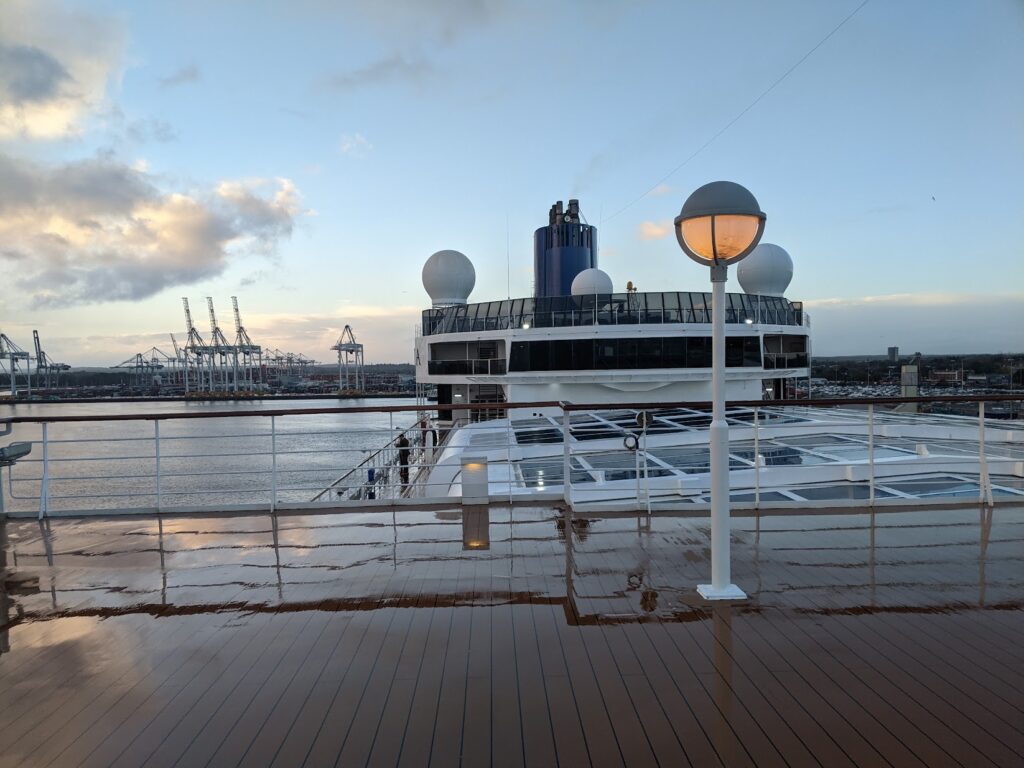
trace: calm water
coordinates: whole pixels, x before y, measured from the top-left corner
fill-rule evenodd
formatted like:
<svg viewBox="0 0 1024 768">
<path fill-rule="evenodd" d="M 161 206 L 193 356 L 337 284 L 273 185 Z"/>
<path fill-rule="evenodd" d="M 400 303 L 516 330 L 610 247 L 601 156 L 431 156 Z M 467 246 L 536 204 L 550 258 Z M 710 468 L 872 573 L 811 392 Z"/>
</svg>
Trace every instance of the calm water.
<svg viewBox="0 0 1024 768">
<path fill-rule="evenodd" d="M 272 487 L 271 422 L 269 416 L 160 420 L 160 493 L 163 507 L 269 502 Z M 57 423 L 49 425 L 50 510 L 149 507 L 156 505 L 156 458 L 153 420 L 110 422 Z M 393 438 L 397 429 L 413 425 L 415 412 L 401 413 L 319 414 L 279 416 L 275 419 L 278 497 L 279 501 L 306 501 Z M 164 414 L 322 408 L 339 406 L 337 399 L 299 401 L 199 402 L 147 402 L 68 404 L 43 403 L 0 406 L 0 418 L 11 416 Z M 28 459 L 20 461 L 10 476 L 3 470 L 3 492 L 8 509 L 38 509 L 43 447 L 37 443 Z M 37 424 L 17 424 L 10 435 L 0 438 L 0 446 L 16 440 L 40 441 L 42 428 Z M 343 400 L 344 407 L 380 407 L 416 404 L 410 399 Z"/>
</svg>

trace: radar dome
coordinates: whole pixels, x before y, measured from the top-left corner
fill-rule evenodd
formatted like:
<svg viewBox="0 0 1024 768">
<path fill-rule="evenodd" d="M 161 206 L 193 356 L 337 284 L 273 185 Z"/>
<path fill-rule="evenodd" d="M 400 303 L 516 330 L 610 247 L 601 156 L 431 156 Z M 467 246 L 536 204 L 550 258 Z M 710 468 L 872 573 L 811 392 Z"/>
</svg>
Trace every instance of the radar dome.
<svg viewBox="0 0 1024 768">
<path fill-rule="evenodd" d="M 599 268 L 588 268 L 578 273 L 572 282 L 570 291 L 573 296 L 578 296 L 598 294 L 608 294 L 613 293 L 613 285 L 610 276 Z"/>
<path fill-rule="evenodd" d="M 789 254 L 780 246 L 768 243 L 761 243 L 738 265 L 737 276 L 744 293 L 769 296 L 783 296 L 792 279 L 793 273 L 793 263 Z"/>
<path fill-rule="evenodd" d="M 422 269 L 422 283 L 434 306 L 465 304 L 475 285 L 475 269 L 466 255 L 454 250 L 442 250 L 435 253 L 428 258 Z"/>
</svg>

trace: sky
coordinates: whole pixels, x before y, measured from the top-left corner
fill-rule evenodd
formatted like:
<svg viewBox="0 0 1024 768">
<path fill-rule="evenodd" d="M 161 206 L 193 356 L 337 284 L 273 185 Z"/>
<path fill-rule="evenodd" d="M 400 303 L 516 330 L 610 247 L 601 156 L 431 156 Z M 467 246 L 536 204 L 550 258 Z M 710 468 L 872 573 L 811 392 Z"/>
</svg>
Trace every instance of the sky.
<svg viewBox="0 0 1024 768">
<path fill-rule="evenodd" d="M 688 193 L 710 180 L 729 179 L 749 187 L 768 216 L 763 240 L 786 248 L 796 267 L 788 298 L 805 302 L 818 355 L 882 354 L 889 345 L 923 353 L 1024 352 L 1024 3 L 1019 0 L 732 0 L 728 2 L 427 0 L 137 3 L 102 0 L 0 0 L 0 330 L 27 349 L 37 328 L 51 358 L 74 365 L 111 365 L 154 346 L 171 352 L 170 332 L 185 337 L 181 297 L 188 297 L 200 332 L 208 335 L 206 296 L 213 297 L 220 325 L 233 337 L 230 297 L 237 295 L 243 322 L 255 342 L 325 360 L 345 324 L 351 324 L 369 362 L 409 362 L 419 312 L 430 303 L 419 280 L 422 263 L 436 250 L 452 248 L 469 255 L 478 276 L 471 302 L 532 294 L 532 235 L 556 200 L 579 198 L 585 219 L 598 227 L 599 263 L 620 291 L 629 279 L 642 290 L 707 290 L 708 272 L 682 255 L 670 227 Z"/>
</svg>

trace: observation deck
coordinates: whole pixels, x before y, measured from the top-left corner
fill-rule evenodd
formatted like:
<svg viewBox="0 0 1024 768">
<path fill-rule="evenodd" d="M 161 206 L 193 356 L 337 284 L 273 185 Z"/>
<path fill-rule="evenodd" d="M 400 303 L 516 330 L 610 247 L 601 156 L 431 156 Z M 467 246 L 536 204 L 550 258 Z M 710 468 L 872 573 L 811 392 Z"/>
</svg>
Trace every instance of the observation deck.
<svg viewBox="0 0 1024 768">
<path fill-rule="evenodd" d="M 524 298 L 442 307 L 424 310 L 422 314 L 422 334 L 426 336 L 443 334 L 517 329 L 678 323 L 689 324 L 711 324 L 711 294 L 695 292 L 638 292 L 573 296 Z M 765 325 L 810 326 L 802 304 L 780 297 L 727 293 L 726 324 L 756 323 Z"/>
</svg>

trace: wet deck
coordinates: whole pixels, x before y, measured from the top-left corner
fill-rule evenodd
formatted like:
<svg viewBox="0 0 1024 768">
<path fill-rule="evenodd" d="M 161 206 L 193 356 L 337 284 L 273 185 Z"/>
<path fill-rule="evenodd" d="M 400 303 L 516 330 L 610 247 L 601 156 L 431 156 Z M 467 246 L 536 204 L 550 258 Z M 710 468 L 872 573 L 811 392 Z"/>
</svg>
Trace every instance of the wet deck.
<svg viewBox="0 0 1024 768">
<path fill-rule="evenodd" d="M 674 516 L 586 518 L 565 525 L 551 508 L 469 513 L 422 511 L 307 516 L 140 519 L 2 523 L 7 567 L 39 575 L 39 592 L 0 595 L 0 712 L 0 766 L 237 765 L 558 765 L 1021 766 L 1024 751 L 1024 507 L 745 518 L 735 521 L 734 580 L 751 594 L 747 604 L 710 608 L 693 591 L 709 572 L 707 519 Z"/>
</svg>

